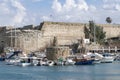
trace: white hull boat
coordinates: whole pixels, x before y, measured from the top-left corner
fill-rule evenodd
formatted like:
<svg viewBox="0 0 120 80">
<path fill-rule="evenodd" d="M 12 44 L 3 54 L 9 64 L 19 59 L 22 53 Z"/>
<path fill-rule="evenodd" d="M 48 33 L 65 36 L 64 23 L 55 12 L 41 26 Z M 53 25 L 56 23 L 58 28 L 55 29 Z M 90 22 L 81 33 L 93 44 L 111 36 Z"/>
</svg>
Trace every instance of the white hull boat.
<svg viewBox="0 0 120 80">
<path fill-rule="evenodd" d="M 17 59 L 10 59 L 5 61 L 7 65 L 15 65 L 19 62 L 21 61 L 19 59 L 15 60 Z"/>
<path fill-rule="evenodd" d="M 114 58 L 110 56 L 108 57 L 103 57 L 103 60 L 102 58 L 101 63 L 112 63 L 114 60 Z"/>
<path fill-rule="evenodd" d="M 112 63 L 114 61 L 114 57 L 109 53 L 105 53 L 104 52 L 103 57 L 101 61 L 103 63 Z"/>
<path fill-rule="evenodd" d="M 29 63 L 25 62 L 26 63 L 18 63 L 18 66 L 27 67 L 27 66 L 31 66 L 33 64 Z"/>
<path fill-rule="evenodd" d="M 102 63 L 101 62 L 101 60 L 99 59 L 95 59 L 93 63 L 96 64 Z"/>
<path fill-rule="evenodd" d="M 22 67 L 31 66 L 31 63 L 22 63 L 21 65 Z"/>
<path fill-rule="evenodd" d="M 50 60 L 48 62 L 47 60 L 47 65 L 50 66 L 54 66 L 54 62 Z"/>
<path fill-rule="evenodd" d="M 76 62 L 71 59 L 67 59 L 65 65 L 74 65 L 75 63 Z"/>
</svg>

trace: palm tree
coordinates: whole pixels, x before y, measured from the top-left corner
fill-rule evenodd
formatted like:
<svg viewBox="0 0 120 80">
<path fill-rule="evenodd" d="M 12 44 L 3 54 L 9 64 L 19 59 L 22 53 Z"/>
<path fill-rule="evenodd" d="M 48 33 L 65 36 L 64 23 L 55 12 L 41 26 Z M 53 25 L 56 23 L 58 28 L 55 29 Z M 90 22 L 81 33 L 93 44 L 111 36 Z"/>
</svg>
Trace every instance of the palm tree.
<svg viewBox="0 0 120 80">
<path fill-rule="evenodd" d="M 110 24 L 112 21 L 113 20 L 109 17 L 107 17 L 106 20 L 106 22 Z"/>
</svg>

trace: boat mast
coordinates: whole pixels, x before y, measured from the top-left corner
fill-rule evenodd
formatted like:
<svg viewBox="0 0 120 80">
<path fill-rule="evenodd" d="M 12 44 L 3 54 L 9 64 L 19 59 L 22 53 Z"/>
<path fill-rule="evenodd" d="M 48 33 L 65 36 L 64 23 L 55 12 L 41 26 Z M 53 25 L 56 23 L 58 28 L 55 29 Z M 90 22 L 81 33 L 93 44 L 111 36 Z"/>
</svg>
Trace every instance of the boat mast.
<svg viewBox="0 0 120 80">
<path fill-rule="evenodd" d="M 94 46 L 96 46 L 96 29 L 95 22 L 93 21 L 94 33 Z M 95 48 L 94 51 L 95 53 Z"/>
<path fill-rule="evenodd" d="M 17 39 L 16 32 L 16 27 L 14 25 L 15 31 L 15 46 L 14 47 L 18 46 L 17 45 L 17 42 L 16 37 Z"/>
<path fill-rule="evenodd" d="M 95 36 L 96 32 L 95 33 L 96 29 L 95 24 L 93 21 L 94 26 L 93 24 L 94 28 L 94 44 L 96 44 L 96 34 Z"/>
<path fill-rule="evenodd" d="M 12 48 L 13 46 L 13 42 L 12 37 L 13 33 L 12 35 L 12 30 L 13 28 L 11 26 L 11 43 L 10 47 Z"/>
</svg>

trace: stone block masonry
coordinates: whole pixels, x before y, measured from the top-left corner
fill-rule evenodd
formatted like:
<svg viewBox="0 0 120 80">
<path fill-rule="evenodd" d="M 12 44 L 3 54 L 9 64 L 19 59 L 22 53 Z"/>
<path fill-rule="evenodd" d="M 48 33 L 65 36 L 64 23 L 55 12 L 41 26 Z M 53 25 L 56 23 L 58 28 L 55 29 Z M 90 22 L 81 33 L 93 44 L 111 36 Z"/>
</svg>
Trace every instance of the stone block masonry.
<svg viewBox="0 0 120 80">
<path fill-rule="evenodd" d="M 69 45 L 74 43 L 78 40 L 82 38 L 83 39 L 85 38 L 84 29 L 84 25 L 87 23 L 73 23 L 57 22 L 42 22 L 41 24 L 36 27 L 36 29 L 35 30 L 33 25 L 32 24 L 32 29 L 28 27 L 24 29 L 24 27 L 20 29 L 17 29 L 16 32 L 17 30 L 16 34 L 16 37 L 12 37 L 12 40 L 11 38 L 11 29 L 7 29 L 3 31 L 0 31 L 0 43 L 1 45 L 3 40 L 4 42 L 4 47 L 10 47 L 12 45 L 13 45 L 12 47 L 17 47 L 21 49 L 26 53 L 29 53 L 33 51 L 37 51 L 47 48 L 45 47 L 49 47 L 52 44 L 54 37 L 57 37 L 58 43 L 58 45 Z M 119 37 L 120 35 L 120 25 L 106 24 L 95 24 L 101 27 L 103 27 L 103 29 L 106 33 L 106 38 L 117 37 Z M 15 29 L 13 29 L 12 33 L 13 33 L 12 35 L 15 36 L 15 30 Z M 13 41 L 11 45 L 11 40 Z"/>
</svg>

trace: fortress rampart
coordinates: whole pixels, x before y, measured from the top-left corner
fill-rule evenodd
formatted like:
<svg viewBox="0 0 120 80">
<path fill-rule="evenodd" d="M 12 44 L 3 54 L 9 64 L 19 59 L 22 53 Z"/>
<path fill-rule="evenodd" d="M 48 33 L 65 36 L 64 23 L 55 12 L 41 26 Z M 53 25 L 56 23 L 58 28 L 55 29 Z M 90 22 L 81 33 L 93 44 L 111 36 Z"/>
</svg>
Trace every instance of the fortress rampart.
<svg viewBox="0 0 120 80">
<path fill-rule="evenodd" d="M 81 23 L 73 23 L 57 22 L 42 22 L 41 24 L 34 28 L 34 26 L 32 26 L 32 30 L 30 25 L 30 30 L 28 25 L 27 28 L 17 29 L 16 35 L 18 37 L 12 37 L 12 39 L 10 38 L 11 34 L 11 29 L 2 31 L 0 33 L 0 45 L 3 44 L 2 40 L 3 42 L 4 40 L 4 47 L 8 47 L 12 45 L 13 44 L 13 47 L 17 47 L 21 49 L 25 52 L 28 53 L 32 51 L 37 51 L 47 46 L 50 46 L 53 41 L 54 37 L 57 37 L 58 43 L 58 45 L 69 45 L 74 43 L 78 40 L 82 38 L 83 40 L 85 37 L 84 30 L 84 26 L 89 24 Z M 103 29 L 106 33 L 106 38 L 117 37 L 119 37 L 120 35 L 120 25 L 108 24 L 95 24 L 101 27 L 103 27 Z M 12 35 L 13 36 L 15 36 L 15 30 L 12 31 L 14 35 Z M 14 42 L 12 43 L 11 44 L 11 40 Z"/>
</svg>

